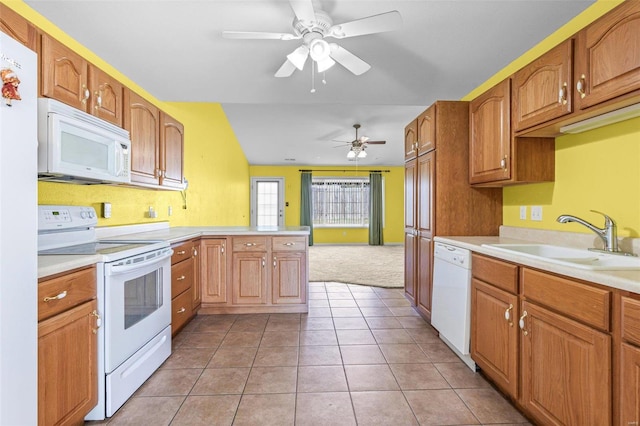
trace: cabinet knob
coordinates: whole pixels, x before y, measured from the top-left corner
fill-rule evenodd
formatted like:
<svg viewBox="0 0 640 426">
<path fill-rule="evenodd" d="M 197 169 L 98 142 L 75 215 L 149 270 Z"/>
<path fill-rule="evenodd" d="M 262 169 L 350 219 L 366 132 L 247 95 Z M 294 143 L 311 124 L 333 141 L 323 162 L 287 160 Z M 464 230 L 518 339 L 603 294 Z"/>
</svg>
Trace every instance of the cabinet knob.
<svg viewBox="0 0 640 426">
<path fill-rule="evenodd" d="M 90 92 L 86 85 L 84 83 L 82 86 L 83 99 L 82 97 L 81 102 L 82 104 L 86 104 L 86 103 L 90 96 Z"/>
<path fill-rule="evenodd" d="M 183 274 L 182 276 L 176 278 L 177 281 L 181 281 L 185 279 L 186 278 Z"/>
<path fill-rule="evenodd" d="M 96 318 L 96 328 L 92 329 L 93 334 L 97 334 L 97 330 L 101 327 L 101 318 L 97 310 L 93 310 L 90 315 Z"/>
<path fill-rule="evenodd" d="M 186 308 L 182 307 L 177 311 L 175 312 L 178 314 L 180 314 L 185 312 L 186 310 Z"/>
<path fill-rule="evenodd" d="M 186 251 L 185 250 L 181 250 L 176 253 L 178 255 L 182 255 L 186 254 Z"/>
<path fill-rule="evenodd" d="M 506 155 L 501 159 L 500 163 L 500 167 L 505 170 L 507 169 L 507 157 Z"/>
<path fill-rule="evenodd" d="M 45 297 L 43 300 L 45 302 L 49 302 L 55 300 L 60 300 L 66 297 L 67 296 L 67 292 L 66 290 L 54 296 Z"/>
<path fill-rule="evenodd" d="M 559 96 L 558 100 L 559 104 L 564 105 L 568 103 L 567 95 L 568 97 L 568 86 L 567 82 L 564 82 L 564 83 L 560 90 L 559 91 Z"/>
<path fill-rule="evenodd" d="M 519 326 L 522 331 L 523 329 L 523 333 L 526 337 L 528 335 L 528 331 L 526 330 L 525 329 L 525 318 L 526 318 L 528 314 L 526 310 L 525 310 L 520 318 L 519 322 Z"/>
<path fill-rule="evenodd" d="M 583 73 L 578 80 L 576 84 L 576 89 L 578 93 L 579 93 L 581 98 L 584 98 L 586 95 L 586 77 Z"/>
</svg>

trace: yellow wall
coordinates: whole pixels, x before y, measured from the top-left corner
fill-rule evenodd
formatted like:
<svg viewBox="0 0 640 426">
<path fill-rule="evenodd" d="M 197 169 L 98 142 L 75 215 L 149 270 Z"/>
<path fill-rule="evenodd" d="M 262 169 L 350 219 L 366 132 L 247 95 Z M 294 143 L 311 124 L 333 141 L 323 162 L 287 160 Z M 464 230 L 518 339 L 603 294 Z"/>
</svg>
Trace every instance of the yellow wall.
<svg viewBox="0 0 640 426">
<path fill-rule="evenodd" d="M 556 175 L 555 182 L 508 187 L 503 190 L 503 225 L 589 233 L 589 229 L 574 223 L 562 224 L 555 222 L 559 214 L 570 214 L 578 216 L 599 226 L 603 225 L 603 218 L 589 210 L 597 210 L 608 214 L 617 221 L 620 236 L 640 237 L 640 119 L 635 119 L 575 135 L 566 135 L 556 138 Z M 470 100 L 510 75 L 559 43 L 563 41 L 620 3 L 620 0 L 612 1 L 599 0 L 581 14 L 467 95 L 462 100 Z M 543 221 L 530 221 L 530 207 L 543 206 Z M 527 206 L 527 220 L 519 220 L 520 206 Z"/>
<path fill-rule="evenodd" d="M 105 226 L 162 221 L 169 221 L 172 226 L 189 225 L 249 225 L 249 172 L 247 161 L 220 105 L 212 103 L 178 103 L 162 102 L 156 99 L 139 86 L 64 33 L 21 1 L 1 0 L 43 30 L 82 55 L 88 60 L 183 123 L 185 127 L 184 173 L 190 184 L 187 190 L 187 209 L 183 209 L 183 200 L 181 192 L 94 185 L 90 186 L 40 182 L 38 186 L 38 203 L 46 204 L 92 205 L 100 212 L 100 202 L 112 202 L 112 218 L 99 220 L 99 226 Z M 149 219 L 147 213 L 150 205 L 159 213 L 157 218 Z M 167 214 L 169 205 L 173 211 L 172 217 Z"/>
<path fill-rule="evenodd" d="M 389 173 L 383 173 L 385 184 L 385 213 L 384 240 L 385 244 L 402 243 L 404 238 L 404 167 L 383 167 L 369 168 L 341 167 L 281 166 L 250 166 L 250 177 L 285 177 L 285 201 L 289 203 L 289 207 L 285 207 L 285 226 L 300 226 L 300 169 L 314 169 L 313 176 L 368 176 L 368 170 L 389 170 Z M 368 228 L 315 228 L 314 233 L 314 244 L 324 244 L 328 243 L 339 244 L 368 244 Z M 346 172 L 319 171 L 321 170 L 348 170 Z"/>
</svg>

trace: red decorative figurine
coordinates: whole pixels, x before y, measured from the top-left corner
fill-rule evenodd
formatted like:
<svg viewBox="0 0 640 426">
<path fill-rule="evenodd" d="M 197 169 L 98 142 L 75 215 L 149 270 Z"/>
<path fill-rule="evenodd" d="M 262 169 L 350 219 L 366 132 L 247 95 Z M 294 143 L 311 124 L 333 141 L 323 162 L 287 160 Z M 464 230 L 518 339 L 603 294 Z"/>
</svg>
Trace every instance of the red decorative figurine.
<svg viewBox="0 0 640 426">
<path fill-rule="evenodd" d="M 16 73 L 12 70 L 8 68 L 3 68 L 5 69 L 0 70 L 0 77 L 3 83 L 2 90 L 2 97 L 6 99 L 5 103 L 8 106 L 12 106 L 12 100 L 21 100 L 18 88 L 20 81 Z"/>
</svg>

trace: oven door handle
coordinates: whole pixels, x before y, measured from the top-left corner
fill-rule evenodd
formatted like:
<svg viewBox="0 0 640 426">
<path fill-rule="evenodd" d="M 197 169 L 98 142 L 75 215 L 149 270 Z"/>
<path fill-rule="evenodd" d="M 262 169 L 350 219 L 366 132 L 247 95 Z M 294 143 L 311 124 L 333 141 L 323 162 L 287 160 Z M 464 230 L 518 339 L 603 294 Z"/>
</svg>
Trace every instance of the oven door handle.
<svg viewBox="0 0 640 426">
<path fill-rule="evenodd" d="M 165 253 L 158 257 L 154 257 L 146 261 L 128 264 L 123 264 L 121 265 L 117 264 L 109 266 L 109 271 L 106 275 L 116 275 L 126 273 L 132 270 L 135 270 L 145 266 L 152 265 L 156 263 L 160 263 L 166 259 L 171 257 L 174 251 L 170 249 Z"/>
</svg>

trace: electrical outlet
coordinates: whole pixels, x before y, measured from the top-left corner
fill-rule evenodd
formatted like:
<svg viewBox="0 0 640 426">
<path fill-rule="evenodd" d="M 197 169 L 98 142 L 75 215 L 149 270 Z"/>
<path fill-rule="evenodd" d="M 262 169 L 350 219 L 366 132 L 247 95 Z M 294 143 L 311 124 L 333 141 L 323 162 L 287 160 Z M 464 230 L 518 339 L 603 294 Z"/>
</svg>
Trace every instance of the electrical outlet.
<svg viewBox="0 0 640 426">
<path fill-rule="evenodd" d="M 531 220 L 534 221 L 542 221 L 542 206 L 532 206 L 531 209 Z"/>
<path fill-rule="evenodd" d="M 157 213 L 153 208 L 151 205 L 149 208 L 148 214 L 149 218 L 157 218 Z"/>
<path fill-rule="evenodd" d="M 102 205 L 102 217 L 105 218 L 110 218 L 111 216 L 111 203 L 109 202 L 103 202 Z"/>
<path fill-rule="evenodd" d="M 172 216 L 172 206 L 168 206 L 168 216 Z"/>
<path fill-rule="evenodd" d="M 527 207 L 525 206 L 520 206 L 520 210 L 519 219 L 522 220 L 526 220 L 527 216 Z"/>
</svg>

